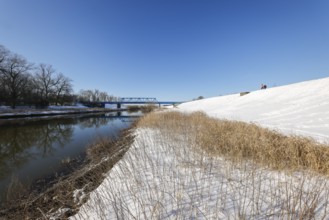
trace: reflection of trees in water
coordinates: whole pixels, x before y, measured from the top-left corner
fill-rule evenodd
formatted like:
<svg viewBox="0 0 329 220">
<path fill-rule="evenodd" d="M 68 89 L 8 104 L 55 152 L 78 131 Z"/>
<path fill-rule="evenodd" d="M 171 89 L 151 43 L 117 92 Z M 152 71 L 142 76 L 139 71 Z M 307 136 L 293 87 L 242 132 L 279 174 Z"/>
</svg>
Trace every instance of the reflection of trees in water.
<svg viewBox="0 0 329 220">
<path fill-rule="evenodd" d="M 80 128 L 89 128 L 93 127 L 98 128 L 105 125 L 109 124 L 110 121 L 114 119 L 108 118 L 107 119 L 104 115 L 103 117 L 84 118 L 79 118 L 79 124 Z"/>
<path fill-rule="evenodd" d="M 68 125 L 57 123 L 53 123 L 45 126 L 38 130 L 39 137 L 34 144 L 38 148 L 42 149 L 42 156 L 44 157 L 48 156 L 52 154 L 56 146 L 64 147 L 66 143 L 67 143 L 72 140 L 71 139 L 73 132 L 72 125 Z"/>
<path fill-rule="evenodd" d="M 26 124 L 10 125 L 9 126 L 3 125 L 0 128 L 0 178 L 3 178 L 7 174 L 12 172 L 15 168 L 20 167 L 32 159 L 37 158 L 40 154 L 44 157 L 51 155 L 57 146 L 64 147 L 67 142 L 71 139 L 73 132 L 72 124 L 75 122 L 71 120 L 52 120 L 50 121 L 42 121 L 30 122 Z M 37 147 L 34 150 L 33 147 Z"/>
<path fill-rule="evenodd" d="M 14 169 L 20 166 L 29 160 L 34 158 L 32 152 L 25 150 L 27 146 L 31 146 L 31 141 L 35 135 L 28 129 L 25 131 L 19 127 L 9 130 L 5 128 L 0 129 L 0 140 L 1 138 L 0 145 L 0 175 L 1 179 L 6 174 L 11 172 L 10 170 Z M 30 138 L 24 138 L 28 136 Z"/>
</svg>

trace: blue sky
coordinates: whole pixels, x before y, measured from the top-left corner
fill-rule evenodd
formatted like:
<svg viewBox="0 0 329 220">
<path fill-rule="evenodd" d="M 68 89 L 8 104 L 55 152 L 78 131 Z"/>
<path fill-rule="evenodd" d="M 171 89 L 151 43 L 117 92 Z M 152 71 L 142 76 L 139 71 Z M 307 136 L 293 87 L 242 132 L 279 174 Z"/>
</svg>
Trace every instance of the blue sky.
<svg viewBox="0 0 329 220">
<path fill-rule="evenodd" d="M 199 96 L 209 97 L 259 89 L 261 83 L 266 83 L 269 87 L 282 85 L 329 76 L 329 0 L 102 0 L 0 0 L 0 43 L 10 50 L 27 58 L 30 62 L 52 64 L 55 69 L 72 79 L 76 93 L 81 89 L 98 89 L 120 97 L 154 97 L 162 101 L 175 101 L 190 100 Z"/>
</svg>

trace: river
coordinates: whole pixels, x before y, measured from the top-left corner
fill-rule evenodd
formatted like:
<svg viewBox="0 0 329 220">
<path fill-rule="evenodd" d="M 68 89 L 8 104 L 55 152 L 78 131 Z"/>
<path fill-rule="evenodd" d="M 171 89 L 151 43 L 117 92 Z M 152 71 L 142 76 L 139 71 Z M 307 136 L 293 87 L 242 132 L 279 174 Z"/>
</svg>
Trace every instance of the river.
<svg viewBox="0 0 329 220">
<path fill-rule="evenodd" d="M 126 128 L 130 127 L 132 122 L 141 114 L 138 113 L 117 112 L 113 113 L 91 114 L 68 116 L 63 116 L 36 118 L 16 119 L 0 119 L 0 201 L 4 201 L 8 188 L 11 183 L 20 184 L 26 187 L 35 182 L 48 176 L 55 174 L 61 176 L 60 172 L 63 168 L 66 162 L 79 159 L 84 158 L 86 150 L 89 146 L 100 138 L 117 138 L 121 131 Z"/>
</svg>

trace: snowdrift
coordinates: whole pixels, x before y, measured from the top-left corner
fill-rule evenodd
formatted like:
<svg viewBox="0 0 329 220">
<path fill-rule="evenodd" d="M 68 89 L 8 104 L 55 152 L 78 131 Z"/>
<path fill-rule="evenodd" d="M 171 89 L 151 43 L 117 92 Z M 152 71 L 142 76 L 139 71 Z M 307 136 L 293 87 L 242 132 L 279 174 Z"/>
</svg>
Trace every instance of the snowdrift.
<svg viewBox="0 0 329 220">
<path fill-rule="evenodd" d="M 329 141 L 329 77 L 326 78 L 298 83 L 284 86 L 255 91 L 243 96 L 236 94 L 199 100 L 182 104 L 177 107 L 184 112 L 202 111 L 213 117 L 231 120 L 236 120 L 255 123 L 261 126 L 277 130 L 284 133 L 311 137 L 318 141 L 328 143 Z"/>
</svg>

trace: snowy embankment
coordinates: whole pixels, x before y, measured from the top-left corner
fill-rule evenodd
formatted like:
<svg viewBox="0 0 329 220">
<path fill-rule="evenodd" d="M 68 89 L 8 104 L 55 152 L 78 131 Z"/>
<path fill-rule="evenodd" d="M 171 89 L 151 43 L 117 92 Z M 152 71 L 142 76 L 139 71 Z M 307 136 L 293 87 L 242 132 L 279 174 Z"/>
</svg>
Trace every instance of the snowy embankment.
<svg viewBox="0 0 329 220">
<path fill-rule="evenodd" d="M 192 142 L 193 132 L 201 132 L 187 124 L 182 131 L 175 130 L 170 127 L 157 129 L 137 128 L 135 141 L 125 155 L 106 176 L 104 182 L 91 194 L 89 199 L 71 219 L 270 219 L 329 219 L 328 199 L 329 195 L 329 182 L 327 178 L 316 174 L 300 173 L 288 173 L 270 170 L 265 167 L 259 167 L 247 161 L 233 162 L 224 158 L 209 155 L 201 151 L 197 143 Z M 246 96 L 232 95 L 202 100 L 183 104 L 177 107 L 184 112 L 203 111 L 214 117 L 251 122 L 285 132 L 310 136 L 322 141 L 328 141 L 329 129 L 329 117 L 327 113 L 329 109 L 329 78 L 317 80 L 259 91 L 252 92 Z"/>
<path fill-rule="evenodd" d="M 180 105 L 179 109 L 184 112 L 203 111 L 213 117 L 231 120 L 236 120 L 255 123 L 262 126 L 277 130 L 284 133 L 308 136 L 322 142 L 329 142 L 329 78 L 320 79 L 309 81 L 278 87 L 255 91 L 243 96 L 237 94 L 200 100 L 186 103 Z"/>
<path fill-rule="evenodd" d="M 90 108 L 80 105 L 78 106 L 50 106 L 47 108 L 43 110 L 42 109 L 26 108 L 11 109 L 10 107 L 6 106 L 0 106 L 0 119 L 17 118 L 38 117 L 51 116 L 66 115 L 75 114 L 96 113 L 101 112 L 116 111 L 116 110 L 108 108 Z"/>
</svg>

